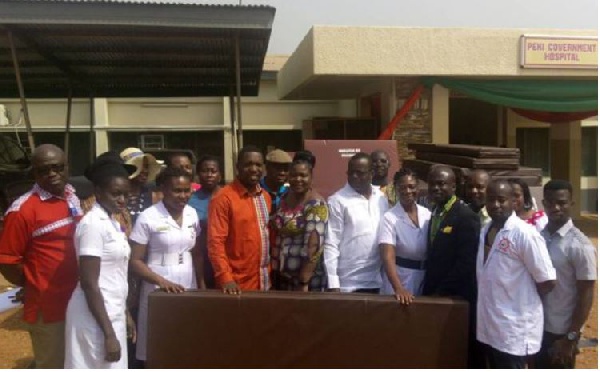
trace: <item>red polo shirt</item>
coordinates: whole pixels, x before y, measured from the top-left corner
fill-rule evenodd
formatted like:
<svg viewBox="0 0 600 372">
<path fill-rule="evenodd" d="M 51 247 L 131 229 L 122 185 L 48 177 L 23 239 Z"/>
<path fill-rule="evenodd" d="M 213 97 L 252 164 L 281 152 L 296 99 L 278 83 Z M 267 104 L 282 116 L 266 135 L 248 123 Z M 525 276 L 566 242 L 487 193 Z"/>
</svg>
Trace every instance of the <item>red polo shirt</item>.
<svg viewBox="0 0 600 372">
<path fill-rule="evenodd" d="M 35 184 L 33 189 L 14 202 L 8 210 L 4 220 L 4 230 L 0 240 L 0 264 L 24 264 L 25 281 L 24 321 L 35 324 L 39 310 L 45 323 L 64 321 L 67 306 L 78 279 L 78 266 L 73 241 L 75 226 L 82 213 L 78 200 L 74 193 L 74 189 L 68 184 L 65 190 L 65 199 L 53 196 Z"/>
</svg>

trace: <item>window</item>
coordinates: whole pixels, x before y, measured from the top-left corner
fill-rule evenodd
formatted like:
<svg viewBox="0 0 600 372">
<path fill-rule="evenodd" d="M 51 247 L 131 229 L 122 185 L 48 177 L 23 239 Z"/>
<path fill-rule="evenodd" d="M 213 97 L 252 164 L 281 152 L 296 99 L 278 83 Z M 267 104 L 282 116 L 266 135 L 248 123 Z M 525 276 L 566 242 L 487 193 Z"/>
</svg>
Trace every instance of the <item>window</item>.
<svg viewBox="0 0 600 372">
<path fill-rule="evenodd" d="M 598 126 L 590 127 L 581 127 L 582 137 L 581 166 L 582 176 L 591 177 L 597 177 L 598 173 Z"/>
<path fill-rule="evenodd" d="M 544 176 L 550 176 L 550 151 L 549 128 L 517 128 L 517 146 L 520 150 L 521 160 L 521 165 L 526 167 L 541 168 Z"/>
</svg>

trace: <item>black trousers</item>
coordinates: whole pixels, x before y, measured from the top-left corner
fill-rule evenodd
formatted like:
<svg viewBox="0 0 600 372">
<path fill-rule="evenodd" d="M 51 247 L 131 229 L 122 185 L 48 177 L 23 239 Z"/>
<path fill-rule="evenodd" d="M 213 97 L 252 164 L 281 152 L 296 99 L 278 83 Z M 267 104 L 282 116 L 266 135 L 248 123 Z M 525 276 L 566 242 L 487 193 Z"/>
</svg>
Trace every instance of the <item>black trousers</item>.
<svg viewBox="0 0 600 372">
<path fill-rule="evenodd" d="M 526 366 L 527 356 L 517 356 L 502 352 L 488 345 L 484 345 L 485 349 L 485 353 L 489 368 L 496 369 L 524 369 Z"/>
<path fill-rule="evenodd" d="M 571 360 L 564 364 L 553 362 L 551 356 L 551 349 L 554 342 L 559 339 L 565 337 L 565 335 L 559 335 L 547 332 L 544 332 L 540 351 L 535 357 L 534 367 L 537 369 L 574 369 L 577 350 L 575 347 L 573 353 Z"/>
</svg>

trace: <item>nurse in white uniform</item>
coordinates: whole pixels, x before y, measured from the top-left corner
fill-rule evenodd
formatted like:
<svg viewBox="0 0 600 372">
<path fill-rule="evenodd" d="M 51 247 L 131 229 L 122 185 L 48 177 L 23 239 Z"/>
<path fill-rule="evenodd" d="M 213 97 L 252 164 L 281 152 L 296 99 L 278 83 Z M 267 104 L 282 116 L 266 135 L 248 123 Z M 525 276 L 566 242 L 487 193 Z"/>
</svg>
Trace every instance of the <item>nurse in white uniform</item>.
<svg viewBox="0 0 600 372">
<path fill-rule="evenodd" d="M 395 174 L 394 179 L 395 188 L 398 194 L 398 203 L 391 209 L 385 213 L 379 227 L 378 242 L 383 264 L 383 283 L 381 294 L 392 295 L 401 303 L 408 304 L 417 296 L 421 294 L 423 281 L 425 273 L 424 267 L 427 247 L 427 228 L 431 214 L 429 210 L 417 204 L 418 186 L 418 180 L 416 174 L 408 168 L 402 168 Z"/>
<path fill-rule="evenodd" d="M 138 320 L 138 333 L 136 351 L 136 358 L 144 362 L 147 358 L 148 294 L 159 288 L 170 293 L 181 293 L 186 289 L 205 288 L 202 270 L 203 262 L 198 250 L 197 239 L 200 235 L 200 224 L 195 210 L 187 204 L 191 194 L 191 179 L 189 174 L 178 168 L 167 168 L 157 177 L 157 184 L 163 194 L 163 200 L 142 212 L 136 222 L 130 237 L 132 247 L 131 268 L 142 280 Z"/>
<path fill-rule="evenodd" d="M 127 278 L 130 249 L 125 233 L 125 229 L 111 216 L 115 213 L 125 210 L 129 185 L 128 176 L 135 171 L 135 167 L 123 164 L 117 154 L 105 153 L 97 158 L 95 162 L 85 172 L 86 177 L 92 181 L 95 186 L 96 203 L 78 224 L 74 239 L 75 247 L 79 260 L 80 280 L 72 295 L 67 308 L 65 333 L 65 368 L 97 369 L 114 368 L 127 368 L 127 325 L 131 320 L 126 313 L 126 302 L 128 291 Z M 135 329 L 130 322 L 130 333 Z"/>
</svg>

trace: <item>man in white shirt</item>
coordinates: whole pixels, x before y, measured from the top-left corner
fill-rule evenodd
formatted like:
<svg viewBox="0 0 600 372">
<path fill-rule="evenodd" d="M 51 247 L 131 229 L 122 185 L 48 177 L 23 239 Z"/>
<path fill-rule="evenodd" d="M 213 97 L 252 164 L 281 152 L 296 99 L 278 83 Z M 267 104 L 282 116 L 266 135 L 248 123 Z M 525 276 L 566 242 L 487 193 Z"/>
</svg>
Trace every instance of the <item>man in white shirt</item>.
<svg viewBox="0 0 600 372">
<path fill-rule="evenodd" d="M 381 277 L 381 261 L 377 245 L 377 233 L 380 219 L 389 206 L 386 198 L 379 188 L 371 185 L 373 174 L 371 159 L 368 153 L 359 152 L 348 161 L 347 184 L 328 199 L 329 218 L 324 247 L 324 258 L 328 279 L 328 287 L 330 291 L 378 293 L 382 284 Z"/>
<path fill-rule="evenodd" d="M 549 221 L 541 233 L 546 242 L 549 254 L 557 273 L 557 286 L 542 298 L 544 309 L 544 331 L 540 353 L 536 356 L 535 367 L 544 369 L 557 368 L 575 368 L 575 357 L 578 343 L 582 329 L 589 315 L 592 306 L 595 291 L 594 286 L 597 276 L 596 251 L 592 243 L 579 229 L 574 226 L 570 216 L 570 210 L 574 203 L 572 199 L 572 187 L 569 182 L 562 180 L 552 180 L 544 186 L 544 194 L 543 205 Z"/>
<path fill-rule="evenodd" d="M 525 368 L 527 356 L 537 353 L 540 348 L 543 330 L 543 309 L 540 297 L 551 291 L 555 284 L 556 274 L 543 239 L 534 227 L 517 217 L 513 210 L 512 187 L 505 181 L 493 181 L 488 185 L 486 199 L 486 208 L 492 220 L 482 228 L 477 259 L 478 298 L 477 303 L 477 339 L 485 345 L 485 351 L 490 368 Z"/>
</svg>

